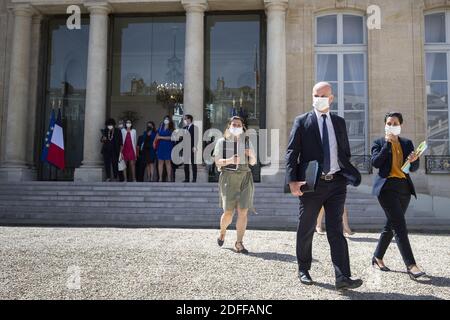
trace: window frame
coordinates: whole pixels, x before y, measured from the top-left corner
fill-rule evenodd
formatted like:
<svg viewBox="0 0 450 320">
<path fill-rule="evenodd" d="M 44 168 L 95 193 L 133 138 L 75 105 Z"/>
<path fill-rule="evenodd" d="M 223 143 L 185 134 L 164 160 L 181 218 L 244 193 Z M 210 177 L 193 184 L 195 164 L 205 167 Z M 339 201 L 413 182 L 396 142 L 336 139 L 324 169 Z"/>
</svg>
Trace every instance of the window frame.
<svg viewBox="0 0 450 320">
<path fill-rule="evenodd" d="M 363 14 L 350 11 L 340 11 L 338 12 L 326 12 L 316 15 L 314 19 L 315 25 L 314 44 L 315 42 L 314 53 L 315 81 L 318 82 L 318 69 L 317 65 L 318 61 L 318 56 L 321 54 L 337 55 L 337 81 L 329 81 L 333 84 L 337 85 L 337 114 L 345 119 L 345 113 L 364 113 L 364 138 L 362 139 L 353 139 L 349 137 L 349 142 L 361 142 L 364 140 L 364 153 L 368 155 L 369 149 L 369 117 L 368 80 L 368 50 L 367 39 L 366 16 Z M 344 37 L 343 30 L 343 19 L 344 15 L 350 15 L 362 17 L 363 39 L 363 44 L 343 44 Z M 331 15 L 337 15 L 337 44 L 318 44 L 318 18 Z M 364 67 L 364 81 L 344 81 L 344 56 L 349 54 L 362 54 Z M 346 83 L 365 84 L 364 89 L 364 100 L 365 106 L 364 110 L 345 110 L 344 92 Z M 334 109 L 331 111 L 336 113 Z"/>
<path fill-rule="evenodd" d="M 426 132 L 428 137 L 429 121 L 429 112 L 440 112 L 445 113 L 445 110 L 441 110 L 429 109 L 428 103 L 427 85 L 434 83 L 447 83 L 447 115 L 449 123 L 448 128 L 448 139 L 431 139 L 427 138 L 427 142 L 443 142 L 447 141 L 448 145 L 447 146 L 450 150 L 450 105 L 449 101 L 450 91 L 450 78 L 449 80 L 450 72 L 450 9 L 437 9 L 428 11 L 423 16 L 424 26 L 423 30 L 424 52 L 424 78 L 425 84 L 424 88 L 425 104 Z M 445 19 L 445 34 L 446 42 L 426 42 L 426 34 L 425 17 L 428 15 L 436 14 L 439 13 L 444 13 Z M 447 80 L 427 80 L 427 61 L 426 56 L 430 53 L 442 53 L 446 54 L 447 74 Z"/>
</svg>

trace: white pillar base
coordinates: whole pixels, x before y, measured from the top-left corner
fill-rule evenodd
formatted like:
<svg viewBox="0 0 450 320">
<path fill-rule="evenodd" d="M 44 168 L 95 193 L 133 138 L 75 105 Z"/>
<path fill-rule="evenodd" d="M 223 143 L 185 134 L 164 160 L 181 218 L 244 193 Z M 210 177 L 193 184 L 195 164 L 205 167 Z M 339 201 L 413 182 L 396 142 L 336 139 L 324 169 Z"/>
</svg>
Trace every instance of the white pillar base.
<svg viewBox="0 0 450 320">
<path fill-rule="evenodd" d="M 77 182 L 103 182 L 104 178 L 104 172 L 102 167 L 81 167 L 75 169 L 74 177 L 74 181 Z"/>
<path fill-rule="evenodd" d="M 0 181 L 3 182 L 12 182 L 31 181 L 35 181 L 37 178 L 36 170 L 24 167 L 1 167 L 0 170 Z"/>
</svg>

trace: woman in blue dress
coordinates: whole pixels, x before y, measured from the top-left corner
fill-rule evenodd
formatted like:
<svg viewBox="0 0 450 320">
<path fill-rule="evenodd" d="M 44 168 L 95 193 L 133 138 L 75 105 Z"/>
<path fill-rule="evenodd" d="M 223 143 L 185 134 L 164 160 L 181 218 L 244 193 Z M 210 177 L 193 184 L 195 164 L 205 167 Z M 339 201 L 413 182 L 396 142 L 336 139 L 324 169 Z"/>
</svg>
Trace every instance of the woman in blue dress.
<svg viewBox="0 0 450 320">
<path fill-rule="evenodd" d="M 155 140 L 155 144 L 157 144 L 158 171 L 159 173 L 159 181 L 162 181 L 164 165 L 165 165 L 167 176 L 167 181 L 173 182 L 172 177 L 172 171 L 171 154 L 174 144 L 175 143 L 171 140 L 171 136 L 174 130 L 174 124 L 170 116 L 165 116 L 163 122 L 160 126 L 157 133 Z"/>
</svg>

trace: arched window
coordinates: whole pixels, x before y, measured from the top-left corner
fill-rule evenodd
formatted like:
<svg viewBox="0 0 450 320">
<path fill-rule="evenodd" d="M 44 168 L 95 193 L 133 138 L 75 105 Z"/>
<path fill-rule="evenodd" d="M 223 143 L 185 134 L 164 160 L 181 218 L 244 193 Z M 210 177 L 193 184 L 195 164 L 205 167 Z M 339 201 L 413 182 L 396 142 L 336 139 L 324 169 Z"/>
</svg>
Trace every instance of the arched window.
<svg viewBox="0 0 450 320">
<path fill-rule="evenodd" d="M 431 155 L 449 155 L 449 116 L 448 93 L 450 89 L 449 85 L 450 65 L 450 11 L 442 11 L 444 12 L 427 13 L 425 16 L 425 63 L 426 85 L 427 107 L 427 136 Z"/>
<path fill-rule="evenodd" d="M 362 155 L 368 153 L 368 147 L 367 112 L 368 108 L 367 87 L 367 42 L 365 17 L 361 15 L 339 13 L 316 16 L 316 38 L 315 43 L 316 81 L 327 81 L 332 84 L 335 98 L 330 110 L 345 118 L 351 147 L 352 155 Z"/>
</svg>

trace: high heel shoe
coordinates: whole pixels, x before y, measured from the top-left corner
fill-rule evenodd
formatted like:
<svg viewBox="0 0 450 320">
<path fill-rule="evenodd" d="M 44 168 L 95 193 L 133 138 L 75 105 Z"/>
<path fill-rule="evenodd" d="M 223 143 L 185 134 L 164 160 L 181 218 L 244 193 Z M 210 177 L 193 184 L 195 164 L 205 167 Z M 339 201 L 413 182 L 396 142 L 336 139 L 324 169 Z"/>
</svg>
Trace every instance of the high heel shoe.
<svg viewBox="0 0 450 320">
<path fill-rule="evenodd" d="M 379 270 L 386 272 L 392 271 L 387 267 L 385 266 L 381 267 L 375 257 L 373 257 L 372 260 L 372 266 L 377 266 Z"/>
<path fill-rule="evenodd" d="M 221 237 L 217 238 L 217 242 L 220 247 L 222 247 L 224 243 L 224 241 L 225 235 L 223 235 L 223 239 L 221 239 L 222 235 L 219 236 Z"/>
<path fill-rule="evenodd" d="M 247 249 L 244 246 L 242 242 L 236 242 L 235 245 L 236 253 L 248 254 L 249 253 Z M 240 248 L 239 249 L 238 244 L 240 244 Z"/>
<path fill-rule="evenodd" d="M 414 280 L 415 280 L 425 275 L 426 274 L 425 272 L 421 271 L 417 273 L 412 272 L 410 268 L 407 268 L 407 272 L 411 279 Z"/>
</svg>

